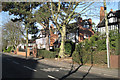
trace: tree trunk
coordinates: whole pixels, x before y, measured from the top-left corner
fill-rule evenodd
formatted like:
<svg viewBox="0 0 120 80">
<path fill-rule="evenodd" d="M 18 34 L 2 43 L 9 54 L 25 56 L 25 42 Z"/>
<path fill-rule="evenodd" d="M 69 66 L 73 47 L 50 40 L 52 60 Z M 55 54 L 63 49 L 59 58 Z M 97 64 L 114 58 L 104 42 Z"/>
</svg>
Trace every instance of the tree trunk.
<svg viewBox="0 0 120 80">
<path fill-rule="evenodd" d="M 47 34 L 46 32 L 46 50 L 50 51 L 49 50 L 49 18 L 48 20 L 46 30 Z"/>
<path fill-rule="evenodd" d="M 65 54 L 65 45 L 66 33 L 66 28 L 64 24 L 63 29 L 61 35 L 61 43 L 59 55 L 61 58 L 64 58 Z"/>
<path fill-rule="evenodd" d="M 26 28 L 26 57 L 27 59 L 27 54 L 28 42 L 28 28 Z"/>
<path fill-rule="evenodd" d="M 49 50 L 49 34 L 47 32 L 46 37 L 46 50 L 50 51 Z"/>
</svg>

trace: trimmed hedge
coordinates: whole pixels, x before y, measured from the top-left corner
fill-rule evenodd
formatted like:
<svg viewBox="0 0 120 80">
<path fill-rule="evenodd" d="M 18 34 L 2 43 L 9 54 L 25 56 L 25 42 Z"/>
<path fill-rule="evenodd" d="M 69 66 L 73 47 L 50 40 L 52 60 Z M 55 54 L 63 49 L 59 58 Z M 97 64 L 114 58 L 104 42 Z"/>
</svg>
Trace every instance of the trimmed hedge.
<svg viewBox="0 0 120 80">
<path fill-rule="evenodd" d="M 41 49 L 37 50 L 38 52 L 37 57 L 41 57 L 48 58 L 55 58 L 56 54 L 53 52 L 46 50 L 42 50 Z"/>
</svg>

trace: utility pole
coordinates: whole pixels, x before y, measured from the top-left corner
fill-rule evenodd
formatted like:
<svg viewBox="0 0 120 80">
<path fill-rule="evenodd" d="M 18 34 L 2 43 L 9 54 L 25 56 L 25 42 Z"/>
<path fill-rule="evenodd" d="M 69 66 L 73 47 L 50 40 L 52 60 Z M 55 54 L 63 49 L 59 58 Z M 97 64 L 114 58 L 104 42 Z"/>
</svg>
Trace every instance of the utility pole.
<svg viewBox="0 0 120 80">
<path fill-rule="evenodd" d="M 108 24 L 107 13 L 106 0 L 104 0 L 104 9 L 105 17 L 105 21 L 106 33 L 106 41 L 107 53 L 107 63 L 109 69 L 110 67 L 110 58 L 109 45 L 109 33 Z"/>
</svg>

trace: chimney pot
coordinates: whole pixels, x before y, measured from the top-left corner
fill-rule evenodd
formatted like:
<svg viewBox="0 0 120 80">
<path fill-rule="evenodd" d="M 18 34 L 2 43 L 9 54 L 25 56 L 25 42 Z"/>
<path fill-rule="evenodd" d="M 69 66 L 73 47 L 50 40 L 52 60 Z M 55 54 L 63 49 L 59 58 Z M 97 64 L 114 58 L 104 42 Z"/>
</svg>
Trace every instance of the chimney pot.
<svg viewBox="0 0 120 80">
<path fill-rule="evenodd" d="M 103 8 L 101 5 L 100 10 L 104 10 L 104 6 Z"/>
<path fill-rule="evenodd" d="M 113 9 L 110 10 L 113 11 Z"/>
</svg>

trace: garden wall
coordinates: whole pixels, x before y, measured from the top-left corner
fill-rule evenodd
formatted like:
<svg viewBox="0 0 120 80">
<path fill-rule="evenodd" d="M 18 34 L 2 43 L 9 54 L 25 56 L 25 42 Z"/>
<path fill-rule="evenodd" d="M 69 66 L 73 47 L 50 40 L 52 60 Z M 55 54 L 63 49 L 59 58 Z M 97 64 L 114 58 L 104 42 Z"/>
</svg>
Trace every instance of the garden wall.
<svg viewBox="0 0 120 80">
<path fill-rule="evenodd" d="M 26 52 L 19 51 L 19 48 L 17 48 L 17 55 L 19 55 L 26 56 Z M 28 47 L 27 52 L 27 56 L 30 56 L 30 49 Z"/>
</svg>

